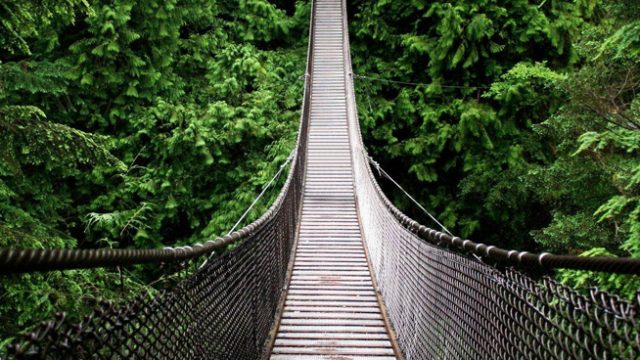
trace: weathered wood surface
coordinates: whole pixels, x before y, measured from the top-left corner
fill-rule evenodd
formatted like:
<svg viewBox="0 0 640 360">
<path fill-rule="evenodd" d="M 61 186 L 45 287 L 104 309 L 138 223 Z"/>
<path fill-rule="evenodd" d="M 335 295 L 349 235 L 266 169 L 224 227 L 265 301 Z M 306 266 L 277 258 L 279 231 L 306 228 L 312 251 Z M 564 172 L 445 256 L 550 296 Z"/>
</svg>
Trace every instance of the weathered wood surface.
<svg viewBox="0 0 640 360">
<path fill-rule="evenodd" d="M 316 0 L 314 43 L 307 167 L 301 224 L 292 275 L 281 320 L 271 355 L 271 359 L 396 359 L 382 315 L 367 262 L 356 206 L 347 119 L 344 35 L 341 0 Z"/>
</svg>

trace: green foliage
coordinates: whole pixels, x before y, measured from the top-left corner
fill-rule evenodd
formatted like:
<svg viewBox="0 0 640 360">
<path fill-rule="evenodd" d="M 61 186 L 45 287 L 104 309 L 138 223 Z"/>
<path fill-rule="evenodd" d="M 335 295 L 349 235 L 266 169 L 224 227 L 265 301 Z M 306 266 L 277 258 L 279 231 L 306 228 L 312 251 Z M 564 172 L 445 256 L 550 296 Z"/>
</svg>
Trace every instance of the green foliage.
<svg viewBox="0 0 640 360">
<path fill-rule="evenodd" d="M 0 6 L 0 246 L 47 248 L 62 247 L 154 247 L 198 242 L 227 232 L 288 155 L 294 144 L 305 57 L 309 3 L 259 0 L 206 1 L 202 0 L 119 0 L 9 1 Z M 458 235 L 505 247 L 585 255 L 640 255 L 640 97 L 640 6 L 636 0 L 558 0 L 350 1 L 352 48 L 355 73 L 370 77 L 355 82 L 363 132 L 371 154 L 413 194 Z M 0 320 L 9 325 L 0 332 L 2 339 L 60 309 L 81 317 L 93 296 L 121 299 L 150 288 L 145 285 L 161 275 L 154 267 L 137 267 L 120 274 L 108 269 L 16 276 L 0 281 Z M 559 273 L 561 280 L 579 287 L 597 286 L 630 296 L 639 285 L 624 277 L 566 271 Z M 277 184 L 246 221 L 256 218 L 277 195 Z M 393 199 L 414 218 L 428 223 L 398 193 Z M 376 81 L 373 77 L 416 83 L 412 85 Z"/>
<path fill-rule="evenodd" d="M 0 160 L 0 246 L 45 248 L 76 247 L 155 247 L 203 242 L 228 230 L 292 150 L 297 125 L 305 55 L 309 5 L 283 2 L 288 12 L 265 0 L 236 0 L 217 3 L 203 0 L 139 1 L 68 0 L 37 2 L 4 2 L 0 9 Z M 10 336 L 61 309 L 79 317 L 90 307 L 87 298 L 124 299 L 142 290 L 160 275 L 153 266 L 125 270 L 120 290 L 120 275 L 111 269 L 17 276 L 0 282 L 0 319 L 13 325 L 0 331 L 0 338 Z M 276 186 L 246 221 L 252 220 L 264 210 L 280 189 Z"/>
<path fill-rule="evenodd" d="M 592 272 L 572 270 L 561 270 L 558 275 L 559 279 L 563 282 L 573 287 L 586 289 L 596 287 L 601 291 L 606 291 L 618 294 L 622 294 L 632 298 L 637 292 L 640 287 L 640 280 L 637 276 L 631 275 L 612 274 L 600 272 Z M 580 254 L 583 256 L 613 256 L 614 254 L 601 247 L 595 247 Z"/>
<path fill-rule="evenodd" d="M 576 61 L 571 41 L 583 20 L 581 5 L 562 1 L 548 1 L 537 5 L 524 0 L 501 3 L 489 0 L 471 3 L 464 1 L 361 2 L 354 5 L 353 42 L 355 72 L 364 75 L 373 74 L 382 78 L 425 83 L 430 85 L 406 86 L 362 80 L 357 84 L 365 139 L 375 157 L 394 173 L 410 173 L 403 184 L 461 236 L 472 236 L 497 245 L 520 247 L 532 241 L 525 233 L 547 221 L 542 217 L 533 218 L 526 213 L 542 211 L 531 189 L 523 186 L 511 191 L 513 182 L 520 183 L 528 168 L 545 161 L 553 154 L 541 136 L 532 130 L 534 124 L 542 122 L 562 101 L 564 95 L 552 90 L 554 82 L 561 76 L 552 69 L 566 67 Z M 371 109 L 365 107 L 370 101 Z"/>
<path fill-rule="evenodd" d="M 62 1 L 52 0 L 5 0 L 0 5 L 0 48 L 2 52 L 6 51 L 9 55 L 20 54 L 31 54 L 28 39 L 43 35 L 50 36 L 46 40 L 52 44 L 56 42 L 57 38 L 56 34 L 48 32 L 50 25 L 58 22 L 66 24 L 74 23 L 77 9 L 86 12 L 91 11 L 87 0 L 66 0 Z"/>
<path fill-rule="evenodd" d="M 621 256 L 640 256 L 640 209 L 638 204 L 640 107 L 639 92 L 640 34 L 638 1 L 587 0 L 583 1 L 422 1 L 394 2 L 383 0 L 351 4 L 354 72 L 365 76 L 423 84 L 409 85 L 359 78 L 356 84 L 365 141 L 375 158 L 457 235 L 508 248 L 584 255 L 611 254 Z M 621 277 L 563 271 L 559 278 L 578 287 L 599 286 L 632 297 L 637 284 Z M 394 201 L 417 219 L 429 223 L 400 194 L 394 194 Z"/>
<path fill-rule="evenodd" d="M 551 241 L 557 244 L 559 252 L 575 252 L 586 256 L 601 255 L 640 256 L 640 186 L 638 174 L 640 167 L 640 113 L 636 110 L 640 99 L 637 94 L 640 87 L 638 52 L 640 48 L 638 40 L 638 19 L 629 18 L 626 12 L 624 16 L 603 19 L 600 23 L 586 25 L 577 44 L 578 52 L 584 60 L 583 65 L 557 84 L 569 95 L 569 100 L 555 116 L 543 124 L 556 134 L 555 141 L 558 145 L 557 159 L 547 169 L 558 168 L 557 175 L 547 177 L 553 182 L 565 174 L 571 174 L 572 181 L 560 181 L 559 187 L 564 195 L 550 198 L 563 204 L 554 206 L 558 210 L 554 215 L 552 223 L 535 236 L 537 241 L 546 242 Z M 639 285 L 636 279 L 622 276 L 566 271 L 559 274 L 564 281 L 580 286 L 595 286 L 633 297 Z M 583 241 L 576 243 L 568 233 L 582 237 Z M 616 4 L 603 3 L 605 9 L 615 9 Z"/>
</svg>

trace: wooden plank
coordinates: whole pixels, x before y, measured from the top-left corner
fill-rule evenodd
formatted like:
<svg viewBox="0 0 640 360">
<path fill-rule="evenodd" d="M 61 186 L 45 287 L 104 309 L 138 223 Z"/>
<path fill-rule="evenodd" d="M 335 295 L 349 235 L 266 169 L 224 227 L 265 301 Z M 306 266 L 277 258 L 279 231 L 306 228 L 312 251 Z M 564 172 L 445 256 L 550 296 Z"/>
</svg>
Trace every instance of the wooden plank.
<svg viewBox="0 0 640 360">
<path fill-rule="evenodd" d="M 372 355 L 354 356 L 350 356 L 346 359 L 344 356 L 338 357 L 335 355 L 304 355 L 298 354 L 294 355 L 282 354 L 274 354 L 270 359 L 277 360 L 394 360 L 397 358 L 394 356 L 378 356 Z"/>
<path fill-rule="evenodd" d="M 313 285 L 302 285 L 296 282 L 289 287 L 290 290 L 312 290 L 317 291 L 324 290 L 347 291 L 359 291 L 364 289 L 371 290 L 371 284 L 349 285 L 340 284 L 330 285 L 315 284 Z"/>
<path fill-rule="evenodd" d="M 341 281 L 372 281 L 369 274 L 362 276 L 342 276 L 333 274 L 329 275 L 312 275 L 299 273 L 291 275 L 297 280 L 322 281 L 330 282 Z"/>
<path fill-rule="evenodd" d="M 376 301 L 367 300 L 353 301 L 342 301 L 340 300 L 324 301 L 309 299 L 302 300 L 292 299 L 287 296 L 285 306 L 325 306 L 330 306 L 342 308 L 357 307 L 376 307 L 380 305 Z"/>
<path fill-rule="evenodd" d="M 315 4 L 314 56 L 312 73 L 313 81 L 310 96 L 310 113 L 307 144 L 307 163 L 303 205 L 294 265 L 282 315 L 271 358 L 284 360 L 361 359 L 391 360 L 395 358 L 391 342 L 386 330 L 366 258 L 356 209 L 355 184 L 351 157 L 350 130 L 347 117 L 348 81 L 344 66 L 344 46 L 342 0 L 318 0 Z"/>
<path fill-rule="evenodd" d="M 319 290 L 311 289 L 310 290 L 304 289 L 290 289 L 288 294 L 295 295 L 309 295 L 315 297 L 348 297 L 346 296 L 361 298 L 365 296 L 375 296 L 375 292 L 373 289 L 347 290 L 333 290 L 323 289 Z"/>
<path fill-rule="evenodd" d="M 329 333 L 307 332 L 282 332 L 282 339 L 330 339 L 353 340 L 389 340 L 388 335 L 384 333 Z"/>
<path fill-rule="evenodd" d="M 364 260 L 358 261 L 348 261 L 350 258 L 346 258 L 344 262 L 331 261 L 325 258 L 319 258 L 315 260 L 309 259 L 304 260 L 297 258 L 294 266 L 299 268 L 314 267 L 325 267 L 329 266 L 335 269 L 346 268 L 365 268 L 362 270 L 368 270 L 367 264 Z"/>
<path fill-rule="evenodd" d="M 380 314 L 380 309 L 376 307 L 345 307 L 323 306 L 286 306 L 284 311 L 293 311 L 291 312 L 299 311 L 318 312 L 322 312 L 326 314 L 337 313 L 342 313 L 346 312 L 353 313 L 365 313 Z"/>
<path fill-rule="evenodd" d="M 328 354 L 343 355 L 385 355 L 390 356 L 394 355 L 393 349 L 389 348 L 367 348 L 365 349 L 357 347 L 286 347 L 274 346 L 273 351 L 274 354 L 317 354 L 324 355 Z"/>
<path fill-rule="evenodd" d="M 356 276 L 354 277 L 361 276 L 370 276 L 370 273 L 367 271 L 355 271 L 333 270 L 329 269 L 317 270 L 308 270 L 295 270 L 294 273 L 295 275 L 318 276 L 338 276 L 347 277 Z"/>
<path fill-rule="evenodd" d="M 329 326 L 313 325 L 297 325 L 281 324 L 280 331 L 285 332 L 304 332 L 311 333 L 309 332 L 322 333 L 372 333 L 385 334 L 387 333 L 385 328 L 380 326 L 361 326 L 356 324 L 352 325 Z"/>
<path fill-rule="evenodd" d="M 342 339 L 314 339 L 310 340 L 292 339 L 277 339 L 274 346 L 283 347 L 357 347 L 390 348 L 392 343 L 388 340 L 364 340 Z"/>
<path fill-rule="evenodd" d="M 322 287 L 326 288 L 333 287 L 351 287 L 349 286 L 358 287 L 372 287 L 372 281 L 348 281 L 326 282 L 324 283 L 320 281 L 314 280 L 304 280 L 296 279 L 296 281 L 290 284 L 290 288 L 315 288 Z"/>
<path fill-rule="evenodd" d="M 320 311 L 314 312 L 294 310 L 286 310 L 283 314 L 283 318 L 292 319 L 338 319 L 361 320 L 382 320 L 381 313 L 348 312 L 332 312 Z"/>
<path fill-rule="evenodd" d="M 384 331 L 384 322 L 381 320 L 357 319 L 336 319 L 328 318 L 330 319 L 320 318 L 308 318 L 303 319 L 295 318 L 283 318 L 281 321 L 281 325 L 301 326 L 348 326 L 371 327 L 382 327 Z"/>
</svg>

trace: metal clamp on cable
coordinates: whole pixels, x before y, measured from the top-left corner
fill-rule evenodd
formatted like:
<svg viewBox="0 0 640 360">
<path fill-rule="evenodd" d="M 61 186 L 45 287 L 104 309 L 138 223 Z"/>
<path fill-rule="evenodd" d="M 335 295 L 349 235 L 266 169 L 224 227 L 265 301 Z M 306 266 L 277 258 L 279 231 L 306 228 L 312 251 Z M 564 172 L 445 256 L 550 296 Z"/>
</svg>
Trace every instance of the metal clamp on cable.
<svg viewBox="0 0 640 360">
<path fill-rule="evenodd" d="M 370 161 L 376 169 L 380 177 L 381 175 L 382 177 L 382 173 L 381 168 L 378 162 L 374 161 L 370 156 L 369 159 Z"/>
</svg>

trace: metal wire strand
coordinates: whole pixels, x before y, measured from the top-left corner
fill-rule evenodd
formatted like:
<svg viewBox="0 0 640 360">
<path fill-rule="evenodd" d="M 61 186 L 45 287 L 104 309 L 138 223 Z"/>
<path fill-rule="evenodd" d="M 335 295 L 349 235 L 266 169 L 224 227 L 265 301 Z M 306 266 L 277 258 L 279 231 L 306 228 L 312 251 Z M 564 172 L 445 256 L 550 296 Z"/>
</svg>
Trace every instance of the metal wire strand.
<svg viewBox="0 0 640 360">
<path fill-rule="evenodd" d="M 235 230 L 250 212 L 266 192 L 274 182 L 274 181 L 280 177 L 286 167 L 292 160 L 295 152 L 295 150 L 293 150 L 284 163 L 280 167 L 279 169 L 263 188 L 261 192 L 257 195 L 249 206 L 232 227 L 228 232 L 227 235 L 229 235 L 235 231 Z"/>
<path fill-rule="evenodd" d="M 413 82 L 401 81 L 390 79 L 383 78 L 379 77 L 374 77 L 356 74 L 354 74 L 356 78 L 365 79 L 365 80 L 397 84 L 401 85 L 410 86 L 420 86 L 435 87 L 457 89 L 490 89 L 490 86 L 482 85 L 469 86 L 463 85 L 451 85 L 436 83 L 427 83 Z"/>
<path fill-rule="evenodd" d="M 368 159 L 370 163 L 374 166 L 380 175 L 386 178 L 391 182 L 409 199 L 420 209 L 434 222 L 444 231 L 451 236 L 455 236 L 433 215 L 420 203 L 413 197 L 392 177 L 381 167 L 379 163 L 374 160 L 371 156 L 368 156 L 365 152 L 365 155 Z"/>
</svg>

